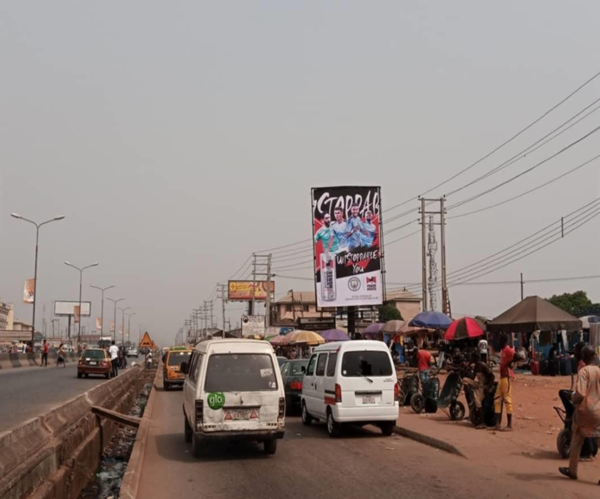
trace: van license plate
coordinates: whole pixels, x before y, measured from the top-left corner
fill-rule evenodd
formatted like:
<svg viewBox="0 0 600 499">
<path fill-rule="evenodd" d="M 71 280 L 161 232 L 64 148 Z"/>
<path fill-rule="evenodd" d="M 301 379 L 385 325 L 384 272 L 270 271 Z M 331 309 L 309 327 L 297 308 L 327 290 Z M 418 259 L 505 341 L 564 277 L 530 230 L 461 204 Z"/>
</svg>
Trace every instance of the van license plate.
<svg viewBox="0 0 600 499">
<path fill-rule="evenodd" d="M 97 362 L 93 361 L 91 361 L 90 360 L 89 365 L 93 365 L 93 366 L 97 365 Z"/>
<path fill-rule="evenodd" d="M 374 396 L 370 396 L 363 396 L 362 398 L 362 402 L 365 406 L 366 405 L 376 404 L 376 400 Z"/>
<path fill-rule="evenodd" d="M 250 410 L 234 410 L 232 411 L 227 411 L 224 418 L 225 420 L 234 421 L 245 421 L 250 420 L 251 412 Z"/>
</svg>

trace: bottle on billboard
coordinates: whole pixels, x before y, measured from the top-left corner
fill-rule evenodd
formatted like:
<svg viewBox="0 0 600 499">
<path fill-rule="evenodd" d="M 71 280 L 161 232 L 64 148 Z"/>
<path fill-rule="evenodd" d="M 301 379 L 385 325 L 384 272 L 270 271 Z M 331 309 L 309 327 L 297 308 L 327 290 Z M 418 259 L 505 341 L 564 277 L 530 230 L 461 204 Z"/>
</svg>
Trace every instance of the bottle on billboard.
<svg viewBox="0 0 600 499">
<path fill-rule="evenodd" d="M 335 255 L 326 252 L 321 254 L 320 259 L 321 285 L 321 290 L 322 300 L 327 302 L 336 300 L 336 274 Z"/>
</svg>

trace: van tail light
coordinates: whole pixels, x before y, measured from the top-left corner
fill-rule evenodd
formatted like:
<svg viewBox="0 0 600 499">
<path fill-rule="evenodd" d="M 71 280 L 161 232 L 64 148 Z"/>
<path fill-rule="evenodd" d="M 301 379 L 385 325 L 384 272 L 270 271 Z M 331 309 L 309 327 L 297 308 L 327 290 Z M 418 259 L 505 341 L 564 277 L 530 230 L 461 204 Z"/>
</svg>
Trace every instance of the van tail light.
<svg viewBox="0 0 600 499">
<path fill-rule="evenodd" d="M 80 365 L 84 365 L 85 363 L 83 359 L 80 359 L 78 363 Z"/>
<path fill-rule="evenodd" d="M 196 424 L 202 424 L 203 420 L 203 401 L 201 400 L 196 400 L 195 405 L 195 418 Z"/>
<path fill-rule="evenodd" d="M 399 401 L 399 394 L 400 390 L 399 383 L 396 383 L 394 386 L 394 401 L 397 402 Z"/>
<path fill-rule="evenodd" d="M 101 361 L 100 364 L 101 367 L 106 367 L 107 365 L 108 364 L 104 361 Z"/>
<path fill-rule="evenodd" d="M 335 399 L 336 403 L 341 403 L 342 401 L 342 393 L 341 386 L 338 384 L 336 384 L 335 387 Z"/>
<path fill-rule="evenodd" d="M 301 391 L 303 387 L 302 381 L 294 381 L 290 383 L 290 389 L 293 390 Z"/>
<path fill-rule="evenodd" d="M 280 397 L 279 400 L 279 408 L 278 417 L 280 418 L 284 418 L 285 414 L 285 399 L 284 397 Z"/>
</svg>

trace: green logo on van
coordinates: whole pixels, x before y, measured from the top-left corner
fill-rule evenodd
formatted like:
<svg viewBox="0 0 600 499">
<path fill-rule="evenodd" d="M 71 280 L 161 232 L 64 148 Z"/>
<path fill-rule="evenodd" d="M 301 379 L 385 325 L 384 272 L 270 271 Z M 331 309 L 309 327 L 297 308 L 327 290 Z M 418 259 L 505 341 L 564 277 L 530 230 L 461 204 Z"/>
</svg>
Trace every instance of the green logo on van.
<svg viewBox="0 0 600 499">
<path fill-rule="evenodd" d="M 208 404 L 211 409 L 215 410 L 219 410 L 224 406 L 225 402 L 225 397 L 223 393 L 219 392 L 215 392 L 209 394 L 207 398 Z"/>
</svg>

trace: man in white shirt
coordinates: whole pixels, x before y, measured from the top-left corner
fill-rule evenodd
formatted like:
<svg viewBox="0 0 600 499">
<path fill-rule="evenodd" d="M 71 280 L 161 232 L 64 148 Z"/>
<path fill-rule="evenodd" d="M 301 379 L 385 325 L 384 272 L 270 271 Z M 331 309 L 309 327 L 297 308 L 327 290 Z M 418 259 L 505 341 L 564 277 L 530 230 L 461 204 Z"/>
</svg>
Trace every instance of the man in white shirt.
<svg viewBox="0 0 600 499">
<path fill-rule="evenodd" d="M 480 356 L 480 360 L 485 363 L 487 364 L 488 362 L 488 343 L 486 339 L 482 338 L 479 342 L 478 344 L 478 348 Z"/>
<path fill-rule="evenodd" d="M 119 362 L 118 355 L 119 349 L 116 345 L 114 340 L 113 340 L 109 349 L 109 353 L 111 358 L 112 370 L 112 376 L 115 377 L 118 375 L 118 360 Z"/>
</svg>

